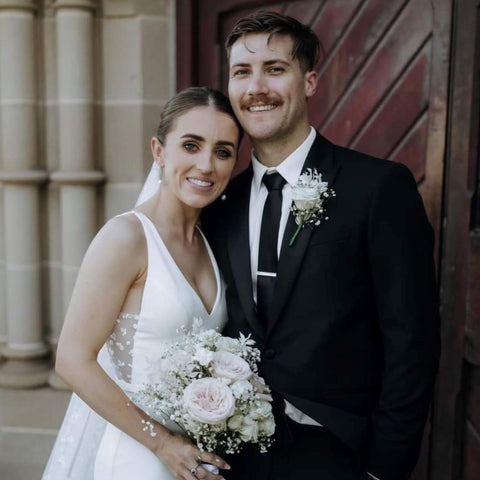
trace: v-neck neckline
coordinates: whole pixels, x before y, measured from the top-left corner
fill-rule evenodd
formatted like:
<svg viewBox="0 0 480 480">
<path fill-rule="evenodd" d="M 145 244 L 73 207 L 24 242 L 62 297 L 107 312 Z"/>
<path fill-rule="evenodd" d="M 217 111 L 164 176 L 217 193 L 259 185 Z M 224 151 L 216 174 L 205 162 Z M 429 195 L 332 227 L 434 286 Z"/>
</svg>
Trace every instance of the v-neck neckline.
<svg viewBox="0 0 480 480">
<path fill-rule="evenodd" d="M 168 249 L 160 233 L 151 219 L 145 214 L 134 209 L 134 213 L 142 216 L 149 222 L 158 238 L 166 253 L 166 255 L 171 264 L 178 272 L 183 281 L 191 291 L 199 302 L 206 314 L 210 317 L 216 309 L 220 298 L 220 292 L 221 288 L 219 271 L 211 249 L 201 229 L 197 225 L 196 228 L 201 236 L 203 243 L 206 248 L 209 257 L 210 263 L 214 273 L 216 285 L 216 296 L 212 307 L 210 311 L 208 309 L 199 293 L 188 280 Z"/>
</svg>

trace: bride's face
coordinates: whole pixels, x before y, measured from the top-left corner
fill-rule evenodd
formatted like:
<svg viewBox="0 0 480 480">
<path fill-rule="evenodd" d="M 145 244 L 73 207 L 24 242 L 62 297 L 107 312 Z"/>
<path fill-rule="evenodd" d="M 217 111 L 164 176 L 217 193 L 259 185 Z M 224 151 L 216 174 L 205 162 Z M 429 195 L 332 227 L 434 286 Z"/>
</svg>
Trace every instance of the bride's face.
<svg viewBox="0 0 480 480">
<path fill-rule="evenodd" d="M 176 119 L 171 130 L 167 135 L 163 145 L 156 139 L 152 139 L 152 151 L 155 159 L 162 168 L 162 190 L 171 192 L 184 203 L 195 208 L 202 208 L 211 203 L 224 191 L 231 176 L 236 160 L 238 147 L 239 133 L 238 127 L 230 116 L 216 110 L 212 107 L 196 107 L 183 114 Z"/>
</svg>

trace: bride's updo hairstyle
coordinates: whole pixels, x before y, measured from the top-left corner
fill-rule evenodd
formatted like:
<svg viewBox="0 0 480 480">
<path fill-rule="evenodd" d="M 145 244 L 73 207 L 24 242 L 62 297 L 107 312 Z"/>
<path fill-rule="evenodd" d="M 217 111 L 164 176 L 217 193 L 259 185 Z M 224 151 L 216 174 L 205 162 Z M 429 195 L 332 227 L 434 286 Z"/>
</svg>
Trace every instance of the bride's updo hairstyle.
<svg viewBox="0 0 480 480">
<path fill-rule="evenodd" d="M 164 144 L 167 135 L 174 127 L 175 122 L 180 116 L 197 107 L 212 107 L 219 112 L 229 115 L 235 122 L 238 128 L 239 135 L 238 142 L 239 144 L 243 134 L 243 130 L 234 113 L 229 100 L 222 92 L 208 87 L 190 87 L 178 93 L 167 102 L 161 114 L 159 125 L 157 131 L 157 137 L 161 144 Z"/>
</svg>

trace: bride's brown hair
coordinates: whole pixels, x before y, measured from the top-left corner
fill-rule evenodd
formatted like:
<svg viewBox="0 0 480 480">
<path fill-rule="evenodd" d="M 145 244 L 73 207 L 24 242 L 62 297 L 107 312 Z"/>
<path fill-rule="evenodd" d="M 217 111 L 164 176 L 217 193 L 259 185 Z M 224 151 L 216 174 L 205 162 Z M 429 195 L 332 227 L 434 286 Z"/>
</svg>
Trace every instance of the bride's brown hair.
<svg viewBox="0 0 480 480">
<path fill-rule="evenodd" d="M 157 137 L 160 143 L 164 144 L 167 135 L 174 127 L 175 122 L 180 116 L 197 107 L 211 107 L 220 112 L 227 114 L 234 120 L 238 128 L 239 134 L 239 144 L 243 134 L 243 130 L 234 113 L 229 100 L 223 93 L 215 89 L 208 87 L 190 87 L 178 93 L 167 102 L 161 114 L 157 132 Z"/>
</svg>

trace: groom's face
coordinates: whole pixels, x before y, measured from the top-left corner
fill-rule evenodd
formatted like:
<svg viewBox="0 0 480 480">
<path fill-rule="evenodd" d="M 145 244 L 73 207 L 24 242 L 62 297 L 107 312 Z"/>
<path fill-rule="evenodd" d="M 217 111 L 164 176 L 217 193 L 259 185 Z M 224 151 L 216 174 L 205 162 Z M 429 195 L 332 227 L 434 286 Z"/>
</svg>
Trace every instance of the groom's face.
<svg viewBox="0 0 480 480">
<path fill-rule="evenodd" d="M 317 81 L 316 72 L 303 70 L 298 60 L 292 58 L 293 41 L 290 36 L 278 34 L 271 36 L 261 33 L 243 35 L 232 45 L 229 56 L 230 70 L 228 92 L 234 110 L 242 126 L 254 142 L 270 141 L 278 141 L 286 143 L 290 139 L 295 142 L 298 136 L 304 135 L 305 127 L 309 125 L 306 99 L 315 93 Z"/>
</svg>

